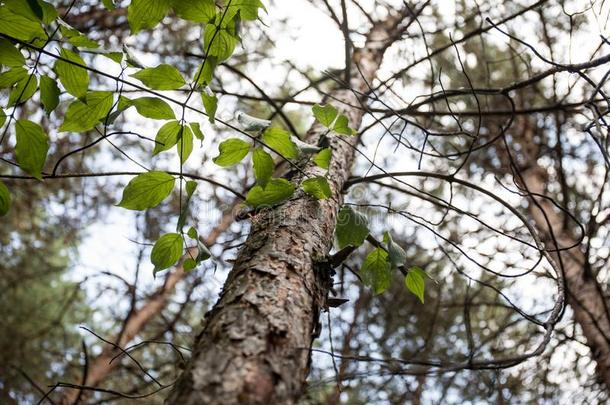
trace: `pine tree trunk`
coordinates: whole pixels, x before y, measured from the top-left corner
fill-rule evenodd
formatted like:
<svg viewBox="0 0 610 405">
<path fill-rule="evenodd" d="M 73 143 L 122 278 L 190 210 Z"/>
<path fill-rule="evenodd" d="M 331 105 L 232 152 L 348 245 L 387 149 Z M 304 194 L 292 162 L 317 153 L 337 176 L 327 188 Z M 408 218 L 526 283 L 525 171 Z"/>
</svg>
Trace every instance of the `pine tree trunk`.
<svg viewBox="0 0 610 405">
<path fill-rule="evenodd" d="M 350 173 L 358 137 L 340 137 L 330 134 L 329 139 L 333 154 L 328 178 L 332 191 L 331 199 L 318 201 L 299 191 L 288 201 L 277 207 L 259 212 L 253 218 L 250 233 L 226 281 L 218 301 L 205 318 L 202 332 L 196 338 L 192 357 L 167 400 L 168 404 L 184 405 L 211 404 L 294 404 L 303 392 L 309 369 L 311 345 L 317 334 L 319 313 L 324 307 L 329 285 L 328 267 L 324 265 L 332 245 L 336 216 L 342 202 L 341 190 Z M 399 26 L 405 15 L 405 11 L 375 25 L 368 34 L 365 46 L 354 51 L 351 64 L 360 66 L 360 73 L 352 75 L 351 89 L 340 89 L 332 92 L 329 99 L 347 115 L 352 127 L 359 127 L 363 116 L 363 109 L 348 106 L 359 106 L 362 101 L 355 91 L 366 92 L 378 69 L 385 50 L 401 33 Z M 308 143 L 316 143 L 327 130 L 315 124 L 307 134 Z M 308 165 L 302 169 L 308 175 L 324 175 L 323 171 L 313 165 Z M 291 180 L 298 184 L 303 175 L 297 174 Z"/>
<path fill-rule="evenodd" d="M 559 256 L 555 251 L 554 256 L 556 263 L 562 263 L 568 295 L 567 301 L 591 351 L 591 355 L 597 364 L 597 379 L 610 390 L 610 320 L 608 310 L 610 303 L 596 280 L 596 276 L 589 267 L 587 258 L 578 245 L 568 250 L 563 250 Z M 550 251 L 556 249 L 554 238 L 559 248 L 563 248 L 576 245 L 577 239 L 570 229 L 565 229 L 563 216 L 558 213 L 557 209 L 548 199 L 536 198 L 540 208 L 530 202 L 529 212 L 541 234 L 541 237 Z M 549 175 L 544 168 L 535 164 L 522 174 L 524 183 L 529 191 L 544 196 Z"/>
</svg>

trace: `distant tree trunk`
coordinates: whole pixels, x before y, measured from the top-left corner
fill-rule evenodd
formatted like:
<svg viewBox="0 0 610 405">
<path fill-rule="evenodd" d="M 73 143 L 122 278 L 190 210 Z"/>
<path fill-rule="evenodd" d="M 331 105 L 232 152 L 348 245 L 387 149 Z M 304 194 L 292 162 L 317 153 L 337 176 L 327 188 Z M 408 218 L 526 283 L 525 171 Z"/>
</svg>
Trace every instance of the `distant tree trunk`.
<svg viewBox="0 0 610 405">
<path fill-rule="evenodd" d="M 566 228 L 564 217 L 553 204 L 550 200 L 539 197 L 535 197 L 538 206 L 530 200 L 529 207 L 530 216 L 535 223 L 548 250 L 556 250 L 554 239 L 559 249 L 574 246 L 568 250 L 562 250 L 560 254 L 551 253 L 557 264 L 562 263 L 567 290 L 567 302 L 572 310 L 575 320 L 580 327 L 591 351 L 591 356 L 597 364 L 597 379 L 610 390 L 610 315 L 608 311 L 610 303 L 591 268 L 585 255 L 579 246 L 575 246 L 578 239 L 572 229 Z M 521 171 L 523 185 L 529 192 L 545 196 L 549 177 L 548 171 L 537 163 L 539 153 L 532 153 L 528 160 L 530 166 Z M 533 143 L 535 126 L 527 122 L 523 127 L 523 142 L 527 150 L 534 151 L 538 149 Z"/>
<path fill-rule="evenodd" d="M 118 346 L 122 348 L 126 347 L 138 334 L 142 332 L 148 323 L 163 311 L 177 284 L 186 276 L 181 263 L 168 275 L 163 284 L 142 306 L 131 313 L 124 323 L 123 331 L 112 341 Z M 120 352 L 115 346 L 106 345 L 101 354 L 94 358 L 89 360 L 87 375 L 84 385 L 90 387 L 98 387 L 120 364 L 119 360 L 112 361 Z M 225 212 L 219 224 L 212 229 L 205 241 L 206 245 L 212 245 L 223 232 L 227 230 L 234 220 L 234 211 L 230 210 Z M 80 390 L 66 388 L 60 403 L 67 405 L 75 403 L 79 397 Z M 84 390 L 79 398 L 88 397 L 92 392 Z"/>
<path fill-rule="evenodd" d="M 290 200 L 275 208 L 261 211 L 254 216 L 250 233 L 225 283 L 219 300 L 205 318 L 203 329 L 196 339 L 192 357 L 167 400 L 168 404 L 184 405 L 207 404 L 293 404 L 302 395 L 310 364 L 310 349 L 318 328 L 318 319 L 325 302 L 329 286 L 329 274 L 324 264 L 332 246 L 336 215 L 342 203 L 341 190 L 350 173 L 358 137 L 328 135 L 333 154 L 328 178 L 332 191 L 332 198 L 318 201 L 299 191 Z M 359 106 L 363 101 L 357 92 L 366 92 L 378 69 L 385 51 L 402 33 L 400 25 L 408 11 L 404 11 L 374 25 L 368 34 L 364 47 L 354 51 L 351 65 L 360 67 L 360 72 L 352 74 L 351 89 L 339 89 L 331 93 L 330 100 L 348 116 L 352 126 L 359 127 L 364 110 L 345 106 Z M 307 133 L 307 142 L 316 143 L 327 130 L 316 124 Z M 302 169 L 309 175 L 322 175 L 322 170 L 310 164 Z M 302 178 L 298 172 L 292 179 L 297 184 Z"/>
</svg>

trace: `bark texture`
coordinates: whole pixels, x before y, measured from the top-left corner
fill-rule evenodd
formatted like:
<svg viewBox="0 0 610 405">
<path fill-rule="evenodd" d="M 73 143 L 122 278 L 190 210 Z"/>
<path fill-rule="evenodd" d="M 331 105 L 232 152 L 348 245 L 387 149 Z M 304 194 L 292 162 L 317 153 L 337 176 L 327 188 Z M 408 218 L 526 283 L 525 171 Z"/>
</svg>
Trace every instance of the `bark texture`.
<svg viewBox="0 0 610 405">
<path fill-rule="evenodd" d="M 523 130 L 521 143 L 527 148 L 529 166 L 521 170 L 521 181 L 524 188 L 529 192 L 537 196 L 529 204 L 529 212 L 548 250 L 551 251 L 556 263 L 563 267 L 563 273 L 567 294 L 567 302 L 571 309 L 575 320 L 581 328 L 596 364 L 598 380 L 610 390 L 610 315 L 608 311 L 610 303 L 605 292 L 598 281 L 588 262 L 588 258 L 578 244 L 579 239 L 574 233 L 569 221 L 565 221 L 565 215 L 548 199 L 540 197 L 546 195 L 549 178 L 548 171 L 537 163 L 541 150 L 535 143 L 535 125 L 526 119 L 522 126 Z M 557 248 L 563 249 L 558 253 Z"/>
<path fill-rule="evenodd" d="M 548 250 L 556 250 L 555 241 L 559 248 L 574 247 L 563 251 L 559 254 L 553 253 L 555 261 L 562 264 L 567 291 L 567 302 L 570 306 L 575 320 L 581 328 L 596 364 L 598 380 L 610 390 L 610 321 L 608 313 L 609 302 L 596 278 L 588 265 L 588 259 L 577 244 L 578 239 L 570 229 L 566 229 L 564 218 L 557 209 L 548 199 L 536 198 L 539 205 L 530 204 L 529 212 L 541 234 L 541 238 L 545 243 Z M 529 191 L 544 196 L 548 177 L 547 171 L 537 165 L 523 173 L 523 180 Z"/>
<path fill-rule="evenodd" d="M 215 306 L 205 317 L 202 331 L 195 340 L 193 356 L 165 403 L 180 405 L 211 404 L 270 404 L 279 405 L 295 403 L 302 393 L 309 370 L 310 349 L 317 330 L 319 314 L 324 305 L 329 286 L 330 276 L 325 262 L 332 246 L 336 215 L 342 203 L 341 190 L 350 173 L 358 137 L 337 137 L 330 134 L 329 139 L 333 152 L 328 178 L 332 191 L 331 199 L 318 201 L 299 191 L 288 201 L 277 207 L 260 211 L 254 216 L 249 236 L 238 256 Z M 376 24 L 370 30 L 364 47 L 353 52 L 352 63 L 360 67 L 360 73 L 352 75 L 351 89 L 340 89 L 332 92 L 329 99 L 348 116 L 352 126 L 359 127 L 364 113 L 360 108 L 345 108 L 345 106 L 360 106 L 361 100 L 357 92 L 366 92 L 378 69 L 385 50 L 401 33 L 399 26 L 406 14 L 406 10 Z M 327 130 L 315 124 L 306 135 L 309 143 L 316 143 Z M 323 175 L 323 171 L 311 164 L 301 168 L 308 176 Z M 296 183 L 302 180 L 304 174 L 297 172 L 286 176 Z"/>
<path fill-rule="evenodd" d="M 162 286 L 138 309 L 132 312 L 125 321 L 122 330 L 112 341 L 118 346 L 122 348 L 126 347 L 137 335 L 143 331 L 147 324 L 165 308 L 177 284 L 187 275 L 183 270 L 181 262 L 165 280 Z M 89 361 L 86 380 L 82 384 L 89 387 L 97 387 L 122 363 L 118 360 L 112 361 L 115 356 L 121 352 L 115 346 L 106 345 L 101 354 Z M 219 224 L 212 229 L 205 241 L 205 245 L 212 245 L 223 232 L 227 230 L 234 220 L 234 213 L 232 209 L 223 215 Z M 61 399 L 61 403 L 66 405 L 76 403 L 79 399 L 80 390 L 66 388 Z M 80 395 L 80 400 L 89 395 L 91 391 L 84 391 Z"/>
</svg>

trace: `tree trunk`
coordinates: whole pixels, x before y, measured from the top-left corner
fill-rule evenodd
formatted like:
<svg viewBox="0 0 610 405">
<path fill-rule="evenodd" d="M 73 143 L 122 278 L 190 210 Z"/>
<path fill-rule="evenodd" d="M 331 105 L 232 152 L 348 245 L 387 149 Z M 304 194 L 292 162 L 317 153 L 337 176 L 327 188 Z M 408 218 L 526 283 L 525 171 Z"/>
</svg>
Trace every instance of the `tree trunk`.
<svg viewBox="0 0 610 405">
<path fill-rule="evenodd" d="M 552 250 L 557 249 L 554 240 L 559 248 L 575 246 L 568 250 L 564 250 L 559 254 L 553 253 L 554 258 L 558 264 L 563 264 L 563 270 L 567 291 L 567 301 L 572 310 L 574 318 L 581 328 L 591 352 L 591 356 L 597 364 L 597 372 L 598 380 L 610 390 L 610 323 L 608 309 L 608 301 L 588 264 L 586 256 L 577 244 L 577 239 L 572 232 L 564 227 L 564 219 L 550 200 L 536 197 L 539 207 L 530 201 L 529 208 L 530 214 L 541 234 L 541 239 L 545 242 L 547 249 Z M 529 192 L 544 195 L 548 178 L 548 172 L 534 162 L 534 166 L 526 170 L 522 174 L 524 184 Z"/>
<path fill-rule="evenodd" d="M 166 403 L 180 405 L 211 404 L 293 404 L 302 395 L 309 370 L 311 344 L 317 335 L 319 313 L 324 307 L 330 281 L 329 269 L 325 264 L 332 245 L 336 216 L 342 202 L 341 190 L 350 173 L 358 137 L 340 137 L 330 134 L 328 138 L 333 152 L 328 178 L 333 193 L 329 199 L 317 201 L 299 190 L 290 200 L 275 208 L 260 211 L 253 218 L 250 233 L 226 281 L 218 301 L 205 318 L 202 332 L 196 338 L 192 357 L 168 398 Z M 352 76 L 351 89 L 334 90 L 330 95 L 334 105 L 345 111 L 352 126 L 359 127 L 363 116 L 363 109 L 344 106 L 359 106 L 362 101 L 357 92 L 366 92 L 375 75 L 385 51 L 401 34 L 400 24 L 406 14 L 406 10 L 374 25 L 368 34 L 365 46 L 354 51 L 351 63 L 360 67 L 360 72 Z M 327 130 L 316 123 L 307 133 L 307 142 L 316 143 Z M 308 176 L 323 175 L 323 171 L 309 163 L 302 169 Z M 303 179 L 299 172 L 291 180 L 297 184 Z"/>
<path fill-rule="evenodd" d="M 162 286 L 149 298 L 147 302 L 138 309 L 132 312 L 126 320 L 122 331 L 113 341 L 117 346 L 124 348 L 145 328 L 147 324 L 165 308 L 176 286 L 186 275 L 180 263 L 166 279 Z M 86 380 L 83 385 L 90 387 L 98 387 L 114 370 L 121 362 L 112 359 L 120 353 L 116 346 L 106 345 L 101 354 L 89 361 Z M 212 229 L 205 241 L 205 245 L 212 245 L 223 232 L 227 230 L 234 220 L 234 212 L 232 208 L 224 213 L 219 224 Z M 80 395 L 80 390 L 76 389 L 65 388 L 61 401 L 64 405 L 73 404 L 80 398 L 91 395 L 91 391 L 84 391 Z"/>
</svg>

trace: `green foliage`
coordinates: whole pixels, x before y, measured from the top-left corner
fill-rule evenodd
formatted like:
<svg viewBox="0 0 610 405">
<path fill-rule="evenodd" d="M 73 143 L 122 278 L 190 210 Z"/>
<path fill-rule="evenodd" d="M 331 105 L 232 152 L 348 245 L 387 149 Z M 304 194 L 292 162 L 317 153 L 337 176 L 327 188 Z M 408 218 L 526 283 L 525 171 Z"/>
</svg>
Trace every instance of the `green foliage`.
<svg viewBox="0 0 610 405">
<path fill-rule="evenodd" d="M 0 89 L 13 87 L 16 83 L 23 79 L 28 77 L 27 71 L 21 67 L 16 67 L 0 74 Z"/>
<path fill-rule="evenodd" d="M 304 191 L 308 194 L 319 200 L 325 199 L 329 198 L 332 194 L 330 187 L 326 178 L 321 176 L 311 178 L 304 181 L 301 186 Z"/>
<path fill-rule="evenodd" d="M 124 104 L 118 108 L 121 109 L 123 105 L 126 109 L 130 106 L 134 106 L 140 115 L 147 118 L 163 120 L 168 120 L 175 119 L 175 115 L 174 112 L 168 103 L 156 97 L 142 97 L 131 100 L 126 97 L 122 96 L 120 101 Z"/>
<path fill-rule="evenodd" d="M 275 165 L 273 160 L 271 156 L 261 148 L 255 148 L 252 155 L 254 174 L 258 184 L 264 189 L 272 177 Z"/>
<path fill-rule="evenodd" d="M 177 144 L 177 151 L 180 158 L 181 164 L 184 164 L 192 152 L 193 148 L 193 134 L 189 126 L 182 126 L 179 132 L 179 138 Z"/>
<path fill-rule="evenodd" d="M 11 195 L 9 190 L 4 183 L 0 181 L 0 216 L 3 216 L 7 214 L 10 208 L 11 204 Z"/>
<path fill-rule="evenodd" d="M 185 189 L 186 189 L 187 195 L 185 203 L 182 206 L 182 210 L 181 210 L 177 225 L 177 232 L 181 232 L 185 224 L 187 215 L 188 214 L 189 206 L 191 199 L 197 187 L 197 183 L 194 181 L 187 181 Z"/>
<path fill-rule="evenodd" d="M 0 64 L 3 65 L 13 67 L 19 67 L 25 65 L 25 59 L 21 52 L 10 42 L 4 39 L 0 39 Z"/>
<path fill-rule="evenodd" d="M 164 199 L 168 197 L 174 188 L 175 178 L 168 173 L 152 171 L 138 175 L 130 181 L 124 190 L 122 198 L 117 206 L 132 210 L 143 210 L 154 207 L 161 203 Z"/>
<path fill-rule="evenodd" d="M 193 122 L 189 124 L 195 137 L 200 140 L 203 141 L 205 137 L 201 129 L 200 124 L 196 122 Z"/>
<path fill-rule="evenodd" d="M 103 118 L 107 116 L 113 104 L 113 93 L 109 91 L 94 91 L 86 94 L 84 101 L 78 100 L 73 101 L 68 108 L 65 115 L 63 124 L 59 128 L 59 132 L 81 132 L 89 130 L 95 127 Z"/>
<path fill-rule="evenodd" d="M 360 274 L 365 285 L 372 287 L 374 294 L 381 294 L 390 286 L 391 278 L 391 266 L 387 252 L 381 248 L 377 248 L 368 254 L 363 263 Z"/>
<path fill-rule="evenodd" d="M 16 143 L 15 152 L 20 168 L 36 178 L 42 181 L 42 169 L 44 165 L 49 147 L 48 138 L 41 127 L 37 124 L 28 120 L 17 120 L 16 125 Z"/>
<path fill-rule="evenodd" d="M 343 135 L 353 135 L 358 132 L 349 127 L 349 121 L 347 116 L 338 113 L 338 110 L 333 106 L 329 104 L 327 105 L 317 105 L 317 104 L 312 107 L 312 111 L 317 121 L 328 129 Z"/>
<path fill-rule="evenodd" d="M 204 61 L 199 67 L 195 75 L 194 81 L 197 86 L 202 86 L 209 85 L 213 78 L 213 74 L 218 62 L 217 58 L 207 55 Z"/>
<path fill-rule="evenodd" d="M 134 74 L 130 75 L 140 81 L 149 88 L 155 90 L 173 90 L 178 89 L 185 85 L 186 83 L 179 71 L 173 66 L 166 64 L 162 64 L 152 68 L 145 68 Z"/>
<path fill-rule="evenodd" d="M 2 127 L 6 121 L 6 115 L 2 109 L 0 109 L 0 127 Z"/>
<path fill-rule="evenodd" d="M 219 12 L 213 21 L 205 26 L 204 31 L 204 49 L 206 50 L 206 54 L 213 56 L 220 62 L 228 59 L 233 53 L 237 44 L 238 39 L 236 35 L 235 27 L 235 23 L 229 22 L 228 24 L 226 19 L 223 19 L 223 13 Z"/>
<path fill-rule="evenodd" d="M 171 7 L 171 0 L 132 0 L 128 8 L 128 21 L 131 29 L 134 34 L 141 30 L 154 28 L 165 16 Z"/>
<path fill-rule="evenodd" d="M 281 179 L 272 179 L 269 181 L 264 189 L 259 185 L 254 186 L 248 193 L 246 197 L 246 203 L 252 207 L 257 208 L 276 205 L 282 203 L 293 195 L 294 191 L 294 186 L 289 180 L 279 178 Z"/>
<path fill-rule="evenodd" d="M 330 162 L 332 155 L 332 149 L 330 148 L 324 148 L 314 156 L 313 160 L 316 165 L 321 168 L 328 170 L 330 166 Z"/>
<path fill-rule="evenodd" d="M 298 148 L 290 138 L 290 134 L 282 128 L 276 127 L 268 127 L 262 135 L 262 140 L 264 144 L 287 159 L 296 159 L 299 155 Z"/>
<path fill-rule="evenodd" d="M 35 39 L 46 39 L 46 34 L 39 21 L 34 21 L 23 16 L 15 13 L 6 6 L 4 7 L 0 7 L 0 33 L 25 41 L 31 41 Z"/>
<path fill-rule="evenodd" d="M 183 237 L 178 233 L 169 233 L 160 237 L 154 245 L 151 254 L 151 261 L 154 266 L 154 274 L 166 269 L 176 264 L 182 255 L 183 251 Z"/>
<path fill-rule="evenodd" d="M 45 111 L 48 116 L 58 106 L 59 102 L 60 90 L 55 80 L 46 75 L 42 75 L 40 79 L 40 97 Z"/>
<path fill-rule="evenodd" d="M 36 91 L 38 87 L 38 81 L 36 76 L 33 74 L 20 80 L 16 85 L 11 91 L 9 95 L 7 106 L 11 106 L 24 103 L 32 97 Z"/>
<path fill-rule="evenodd" d="M 258 19 L 258 12 L 260 8 L 266 11 L 265 7 L 260 0 L 233 0 L 227 8 L 227 14 L 225 18 L 232 19 L 239 13 L 239 17 L 243 20 L 250 20 L 250 21 Z"/>
<path fill-rule="evenodd" d="M 4 3 L 7 8 L 14 13 L 22 16 L 32 21 L 40 21 L 46 24 L 50 24 L 58 15 L 56 8 L 51 4 L 42 0 L 5 0 Z"/>
<path fill-rule="evenodd" d="M 405 277 L 405 284 L 408 290 L 414 294 L 424 304 L 425 282 L 426 274 L 421 268 L 417 267 L 411 267 Z"/>
<path fill-rule="evenodd" d="M 177 121 L 170 121 L 162 126 L 159 130 L 156 136 L 155 141 L 156 142 L 155 147 L 153 151 L 153 155 L 157 155 L 159 153 L 170 149 L 178 143 L 182 129 L 181 124 Z"/>
<path fill-rule="evenodd" d="M 218 100 L 216 96 L 207 87 L 201 94 L 203 105 L 207 115 L 208 115 L 210 123 L 215 123 L 215 117 L 217 109 Z"/>
<path fill-rule="evenodd" d="M 343 206 L 339 212 L 337 218 L 337 224 L 335 232 L 337 239 L 339 249 L 342 249 L 348 246 L 358 247 L 362 245 L 369 233 L 367 218 L 361 214 L 355 211 L 350 206 Z"/>
<path fill-rule="evenodd" d="M 55 64 L 54 70 L 55 70 L 62 85 L 63 85 L 67 92 L 78 98 L 82 98 L 86 95 L 89 85 L 89 75 L 86 69 L 79 66 L 86 66 L 85 62 L 78 54 L 66 49 L 62 49 L 60 55 L 66 61 L 58 59 Z"/>
<path fill-rule="evenodd" d="M 231 138 L 222 142 L 219 146 L 219 155 L 213 159 L 214 163 L 220 166 L 225 167 L 233 166 L 241 161 L 248 153 L 250 149 L 250 144 L 237 138 Z"/>
<path fill-rule="evenodd" d="M 189 21 L 205 23 L 211 20 L 216 15 L 216 8 L 213 0 L 192 0 L 188 1 L 180 0 L 173 0 L 173 6 L 174 10 L 179 17 Z"/>
</svg>

